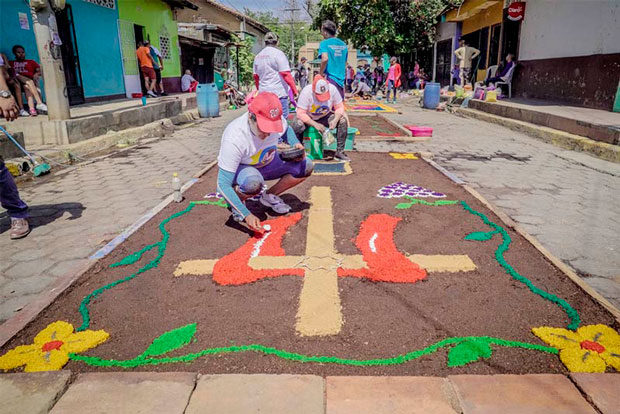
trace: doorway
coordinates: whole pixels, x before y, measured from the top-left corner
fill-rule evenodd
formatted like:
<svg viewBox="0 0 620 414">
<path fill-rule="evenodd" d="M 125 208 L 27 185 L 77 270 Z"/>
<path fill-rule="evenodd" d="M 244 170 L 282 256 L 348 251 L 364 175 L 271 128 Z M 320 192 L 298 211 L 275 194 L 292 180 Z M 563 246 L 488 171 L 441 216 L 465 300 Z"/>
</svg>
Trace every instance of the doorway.
<svg viewBox="0 0 620 414">
<path fill-rule="evenodd" d="M 502 44 L 500 60 L 502 56 L 505 56 L 509 53 L 513 54 L 516 60 L 518 57 L 519 40 L 521 21 L 513 21 L 507 18 L 507 9 L 504 9 L 503 31 L 502 40 Z"/>
<path fill-rule="evenodd" d="M 137 24 L 133 24 L 135 44 L 136 50 L 139 43 L 144 41 L 145 39 L 144 37 L 145 27 Z M 147 91 L 143 74 L 141 73 L 139 62 L 138 63 L 138 71 L 140 79 L 141 93 L 146 96 Z"/>
<path fill-rule="evenodd" d="M 85 102 L 82 78 L 73 17 L 71 5 L 67 4 L 64 10 L 58 11 L 54 14 L 57 21 L 58 33 L 62 43 L 60 47 L 63 64 L 68 100 L 70 105 L 77 105 Z"/>
<path fill-rule="evenodd" d="M 437 43 L 436 59 L 436 79 L 435 81 L 439 83 L 443 86 L 450 85 L 451 76 L 452 50 L 452 38 L 444 40 Z"/>
</svg>

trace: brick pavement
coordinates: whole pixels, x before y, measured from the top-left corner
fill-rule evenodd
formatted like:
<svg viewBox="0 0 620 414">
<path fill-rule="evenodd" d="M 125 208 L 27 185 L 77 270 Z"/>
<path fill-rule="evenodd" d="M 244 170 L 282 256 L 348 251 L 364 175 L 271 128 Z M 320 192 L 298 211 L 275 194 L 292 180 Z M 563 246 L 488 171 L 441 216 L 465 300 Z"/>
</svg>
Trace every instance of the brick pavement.
<svg viewBox="0 0 620 414">
<path fill-rule="evenodd" d="M 620 309 L 620 202 L 620 165 L 598 159 L 583 153 L 561 149 L 500 126 L 443 112 L 424 110 L 409 104 L 399 105 L 400 114 L 387 115 L 400 123 L 434 127 L 434 136 L 429 142 L 419 143 L 357 142 L 357 149 L 364 150 L 431 151 L 438 163 L 475 188 L 492 203 L 498 206 L 556 256 L 575 269 L 584 280 Z"/>
<path fill-rule="evenodd" d="M 88 257 L 170 194 L 173 171 L 178 173 L 182 181 L 186 181 L 216 157 L 223 127 L 241 111 L 224 111 L 221 117 L 198 122 L 195 126 L 178 130 L 169 136 L 80 167 L 68 172 L 41 178 L 33 184 L 20 188 L 20 194 L 30 207 L 31 221 L 34 225 L 32 233 L 23 240 L 9 241 L 8 232 L 10 222 L 5 212 L 0 213 L 0 322 L 8 319 L 47 288 L 58 278 L 84 265 Z"/>
<path fill-rule="evenodd" d="M 613 414 L 620 405 L 620 395 L 612 390 L 620 390 L 620 374 L 574 374 L 570 376 L 543 374 L 519 375 L 456 375 L 445 378 L 429 377 L 322 377 L 310 375 L 201 375 L 185 372 L 120 372 L 79 374 L 72 382 L 68 371 L 46 373 L 0 375 L 0 393 L 3 397 L 0 414 L 29 413 L 75 414 L 80 413 L 98 414 L 116 413 L 180 414 L 184 413 L 237 414 L 267 413 L 274 414 L 355 414 L 362 413 L 385 414 L 429 414 L 514 414 Z"/>
</svg>

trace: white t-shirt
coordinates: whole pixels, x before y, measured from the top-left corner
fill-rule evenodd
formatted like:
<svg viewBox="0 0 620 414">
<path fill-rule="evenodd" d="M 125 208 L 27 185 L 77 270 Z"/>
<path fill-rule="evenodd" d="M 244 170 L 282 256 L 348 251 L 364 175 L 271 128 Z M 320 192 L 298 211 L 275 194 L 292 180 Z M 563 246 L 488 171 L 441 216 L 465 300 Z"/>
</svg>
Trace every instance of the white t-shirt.
<svg viewBox="0 0 620 414">
<path fill-rule="evenodd" d="M 297 102 L 297 106 L 302 109 L 306 110 L 311 118 L 315 120 L 319 119 L 332 113 L 333 109 L 336 104 L 342 103 L 342 99 L 336 87 L 331 83 L 329 84 L 330 100 L 323 102 L 317 100 L 312 90 L 312 85 L 308 85 L 300 92 Z"/>
<path fill-rule="evenodd" d="M 188 91 L 191 85 L 191 83 L 195 81 L 195 80 L 192 75 L 184 74 L 181 79 L 181 87 L 183 92 L 184 92 Z"/>
<path fill-rule="evenodd" d="M 288 126 L 286 121 L 282 117 L 283 133 L 273 133 L 263 140 L 257 137 L 251 132 L 248 117 L 248 112 L 234 120 L 226 127 L 223 133 L 220 150 L 218 157 L 218 166 L 224 170 L 235 173 L 240 165 L 251 165 L 257 168 L 263 167 L 271 162 L 275 156 L 279 139 L 285 132 Z"/>
<path fill-rule="evenodd" d="M 255 56 L 253 67 L 253 72 L 259 76 L 259 92 L 271 92 L 277 95 L 279 98 L 288 97 L 288 86 L 279 73 L 291 70 L 288 60 L 282 51 L 272 46 L 267 46 Z"/>
</svg>

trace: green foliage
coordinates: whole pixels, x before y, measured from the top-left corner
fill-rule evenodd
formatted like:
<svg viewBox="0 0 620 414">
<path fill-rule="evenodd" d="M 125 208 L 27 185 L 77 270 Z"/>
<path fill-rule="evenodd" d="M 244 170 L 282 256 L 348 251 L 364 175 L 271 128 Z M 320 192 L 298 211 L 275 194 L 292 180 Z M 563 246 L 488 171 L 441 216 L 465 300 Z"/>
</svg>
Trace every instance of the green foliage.
<svg viewBox="0 0 620 414">
<path fill-rule="evenodd" d="M 279 36 L 279 47 L 290 60 L 291 54 L 291 25 L 289 21 L 281 20 L 270 11 L 262 12 L 254 12 L 245 8 L 244 13 L 250 17 L 262 23 Z M 319 31 L 312 28 L 311 23 L 301 22 L 297 22 L 292 26 L 294 45 L 294 58 L 293 65 L 297 60 L 300 47 L 309 42 L 321 41 L 323 39 Z"/>
<path fill-rule="evenodd" d="M 189 344 L 196 332 L 196 323 L 192 323 L 164 333 L 154 340 L 153 341 L 142 355 L 144 357 L 161 355 Z"/>
<path fill-rule="evenodd" d="M 252 50 L 254 39 L 249 36 L 242 40 L 237 36 L 233 36 L 233 42 L 243 44 L 243 46 L 239 47 L 239 78 L 240 86 L 247 86 L 253 82 L 253 65 L 254 55 Z M 231 58 L 235 65 L 237 61 L 236 52 L 234 48 L 231 51 Z"/>
<path fill-rule="evenodd" d="M 334 21 L 340 27 L 338 36 L 345 41 L 349 41 L 357 48 L 367 47 L 372 54 L 376 56 L 384 53 L 395 55 L 407 53 L 414 49 L 428 47 L 432 44 L 436 30 L 435 26 L 441 13 L 449 6 L 460 5 L 463 0 L 435 0 L 413 1 L 367 0 L 321 0 L 318 6 L 317 14 L 314 20 L 315 27 L 319 28 L 322 22 L 327 19 Z"/>
</svg>

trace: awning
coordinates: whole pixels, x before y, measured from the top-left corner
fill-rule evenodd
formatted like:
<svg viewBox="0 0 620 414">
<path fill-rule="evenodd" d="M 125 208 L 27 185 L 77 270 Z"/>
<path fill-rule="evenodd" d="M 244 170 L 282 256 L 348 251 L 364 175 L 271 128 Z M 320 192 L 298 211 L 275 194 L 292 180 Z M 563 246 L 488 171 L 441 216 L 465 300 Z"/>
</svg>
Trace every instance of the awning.
<svg viewBox="0 0 620 414">
<path fill-rule="evenodd" d="M 501 3 L 501 0 L 466 0 L 460 7 L 450 10 L 446 15 L 446 21 L 450 22 L 454 22 L 463 21 L 468 19 L 496 4 Z"/>
</svg>

